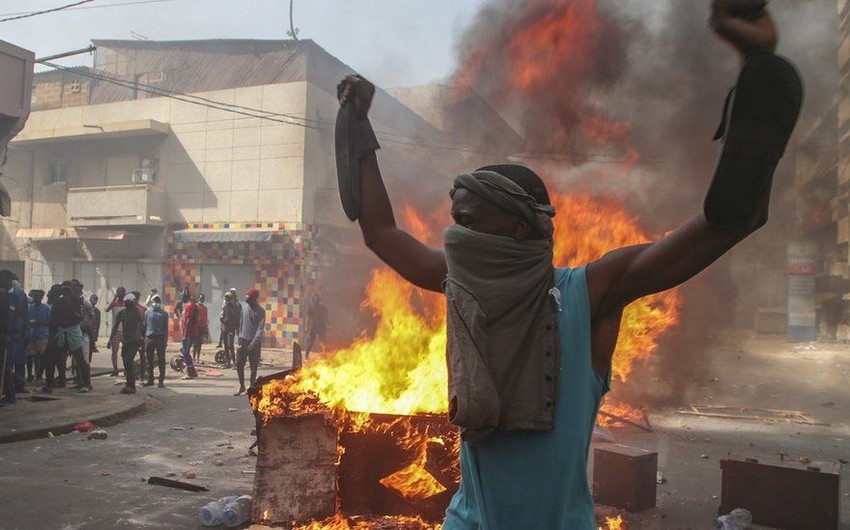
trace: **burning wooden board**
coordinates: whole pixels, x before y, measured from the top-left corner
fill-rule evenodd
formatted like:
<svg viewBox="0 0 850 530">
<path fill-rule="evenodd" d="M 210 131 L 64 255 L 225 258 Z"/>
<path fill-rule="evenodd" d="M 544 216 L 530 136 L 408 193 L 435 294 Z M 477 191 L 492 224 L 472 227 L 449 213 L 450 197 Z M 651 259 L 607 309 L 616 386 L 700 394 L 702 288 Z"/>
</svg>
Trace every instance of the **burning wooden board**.
<svg viewBox="0 0 850 530">
<path fill-rule="evenodd" d="M 307 524 L 328 518 L 372 516 L 420 520 L 427 523 L 442 521 L 446 507 L 460 484 L 457 460 L 459 437 L 457 430 L 446 422 L 445 416 L 423 414 L 411 416 L 322 410 L 312 398 L 294 398 L 286 393 L 274 395 L 274 400 L 262 402 L 262 390 L 250 393 L 258 424 L 258 461 L 253 494 L 252 521 L 270 524 Z M 278 386 L 288 375 L 284 372 L 273 379 Z M 275 411 L 270 417 L 260 411 Z"/>
<path fill-rule="evenodd" d="M 338 456 L 337 451 L 336 427 L 328 422 L 323 415 L 314 414 L 302 416 L 279 418 L 264 425 L 258 432 L 259 449 L 252 498 L 252 521 L 281 524 L 332 516 L 335 512 L 335 468 Z"/>
</svg>

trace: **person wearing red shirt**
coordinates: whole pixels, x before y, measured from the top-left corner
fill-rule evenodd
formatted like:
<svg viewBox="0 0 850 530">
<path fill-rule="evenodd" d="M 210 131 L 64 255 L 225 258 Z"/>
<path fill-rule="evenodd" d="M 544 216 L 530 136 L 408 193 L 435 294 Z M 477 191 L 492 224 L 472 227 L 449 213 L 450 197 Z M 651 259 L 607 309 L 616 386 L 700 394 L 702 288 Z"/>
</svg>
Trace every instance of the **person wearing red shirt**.
<svg viewBox="0 0 850 530">
<path fill-rule="evenodd" d="M 199 327 L 199 315 L 198 306 L 188 292 L 184 291 L 182 300 L 183 304 L 183 310 L 181 324 L 183 332 L 183 343 L 181 348 L 181 352 L 187 369 L 187 375 L 183 378 L 190 379 L 195 379 L 197 375 L 191 353 L 194 344 L 200 340 Z"/>
<path fill-rule="evenodd" d="M 194 342 L 192 351 L 194 362 L 200 362 L 200 357 L 201 347 L 204 340 L 208 335 L 208 309 L 205 303 L 205 294 L 199 294 L 197 305 L 198 316 L 197 320 L 198 334 L 198 340 Z"/>
</svg>

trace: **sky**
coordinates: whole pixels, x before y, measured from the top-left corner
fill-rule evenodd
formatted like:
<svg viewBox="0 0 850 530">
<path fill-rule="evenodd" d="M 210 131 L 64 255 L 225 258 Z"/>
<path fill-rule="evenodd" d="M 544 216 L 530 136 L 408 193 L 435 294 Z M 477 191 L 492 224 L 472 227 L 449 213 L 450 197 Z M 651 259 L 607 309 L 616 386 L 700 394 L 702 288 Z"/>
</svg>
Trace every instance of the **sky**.
<svg viewBox="0 0 850 530">
<path fill-rule="evenodd" d="M 293 17 L 299 38 L 311 39 L 366 77 L 382 86 L 414 86 L 441 80 L 453 72 L 456 38 L 478 10 L 484 0 L 294 0 Z M 220 38 L 285 39 L 290 28 L 289 0 L 95 0 L 77 7 L 24 19 L 0 23 L 0 39 L 31 50 L 41 57 L 87 47 L 92 39 L 133 39 L 135 34 L 154 40 L 186 40 Z M 0 19 L 75 3 L 81 0 L 0 0 Z M 91 59 L 87 54 L 58 62 L 64 65 L 91 65 Z"/>
</svg>

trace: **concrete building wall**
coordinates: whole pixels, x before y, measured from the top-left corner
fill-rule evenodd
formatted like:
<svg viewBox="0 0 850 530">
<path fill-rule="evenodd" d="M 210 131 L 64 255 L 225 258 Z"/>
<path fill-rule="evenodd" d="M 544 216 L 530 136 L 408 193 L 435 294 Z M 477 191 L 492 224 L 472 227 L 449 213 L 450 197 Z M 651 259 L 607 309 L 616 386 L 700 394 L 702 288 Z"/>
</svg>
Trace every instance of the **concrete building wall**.
<svg viewBox="0 0 850 530">
<path fill-rule="evenodd" d="M 167 222 L 204 223 L 223 221 L 258 222 L 279 220 L 300 221 L 303 207 L 305 128 L 283 115 L 303 117 L 306 100 L 306 83 L 293 83 L 216 91 L 196 95 L 226 104 L 262 109 L 276 121 L 240 115 L 168 98 L 160 98 L 48 110 L 33 113 L 25 131 L 54 130 L 103 127 L 109 124 L 148 119 L 168 124 L 171 132 L 166 136 L 140 136 L 124 138 L 98 138 L 95 133 L 85 139 L 63 140 L 20 147 L 19 151 L 29 151 L 35 155 L 33 202 L 37 204 L 31 226 L 55 227 L 65 226 L 63 205 L 69 188 L 132 184 L 132 170 L 139 167 L 143 158 L 158 160 L 158 171 L 153 187 L 167 192 L 169 206 Z M 59 161 L 67 162 L 67 183 L 50 183 L 51 165 Z"/>
<path fill-rule="evenodd" d="M 60 108 L 68 106 L 78 106 L 88 104 L 90 95 L 91 79 L 87 77 L 64 72 L 58 71 L 36 76 L 33 86 L 31 100 L 32 111 Z"/>
</svg>

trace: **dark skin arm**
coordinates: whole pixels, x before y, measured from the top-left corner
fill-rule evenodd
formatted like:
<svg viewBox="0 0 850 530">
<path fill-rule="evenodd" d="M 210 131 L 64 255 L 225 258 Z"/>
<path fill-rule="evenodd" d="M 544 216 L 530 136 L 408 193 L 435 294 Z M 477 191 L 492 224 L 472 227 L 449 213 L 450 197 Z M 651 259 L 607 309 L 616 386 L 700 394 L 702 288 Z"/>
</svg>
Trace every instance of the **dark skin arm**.
<svg viewBox="0 0 850 530">
<path fill-rule="evenodd" d="M 446 275 L 446 264 L 443 252 L 428 247 L 397 226 L 388 194 L 384 184 L 375 152 L 361 158 L 360 167 L 361 189 L 361 213 L 359 221 L 365 244 L 383 261 L 411 283 L 427 290 L 441 292 L 441 284 Z M 358 118 L 363 119 L 367 117 L 375 89 L 374 85 L 359 76 L 348 76 L 338 85 L 338 98 L 341 104 L 352 104 Z"/>
<path fill-rule="evenodd" d="M 593 366 L 600 375 L 609 370 L 624 307 L 638 298 L 669 289 L 683 283 L 703 270 L 752 232 L 747 228 L 731 231 L 722 231 L 710 226 L 703 214 L 698 214 L 674 231 L 656 242 L 623 248 L 609 253 L 588 265 L 587 276 L 592 324 L 592 346 Z M 416 285 L 429 290 L 438 291 L 446 273 L 445 255 L 440 251 L 429 248 L 396 226 L 390 201 L 382 180 L 375 153 L 361 160 L 361 212 L 360 226 L 367 246 L 396 271 Z M 731 44 L 743 58 L 757 51 L 773 51 L 776 44 L 776 32 L 770 15 L 764 10 L 765 0 L 713 0 L 710 22 L 711 27 L 724 40 Z M 375 88 L 362 78 L 348 77 L 339 86 L 340 103 L 352 102 L 358 115 L 365 118 Z M 465 226 L 482 221 L 481 205 L 456 195 L 452 210 L 457 222 Z M 479 231 L 522 238 L 528 229 L 515 222 L 514 228 L 497 232 Z"/>
<path fill-rule="evenodd" d="M 428 247 L 400 228 L 396 224 L 389 198 L 383 183 L 376 156 L 373 152 L 361 161 L 361 216 L 359 222 L 365 243 L 375 254 L 407 280 L 419 287 L 432 291 L 440 292 L 442 282 L 446 275 L 447 270 L 444 252 Z"/>
</svg>

